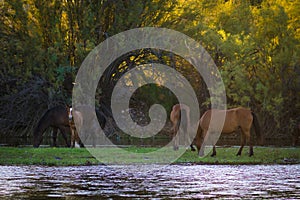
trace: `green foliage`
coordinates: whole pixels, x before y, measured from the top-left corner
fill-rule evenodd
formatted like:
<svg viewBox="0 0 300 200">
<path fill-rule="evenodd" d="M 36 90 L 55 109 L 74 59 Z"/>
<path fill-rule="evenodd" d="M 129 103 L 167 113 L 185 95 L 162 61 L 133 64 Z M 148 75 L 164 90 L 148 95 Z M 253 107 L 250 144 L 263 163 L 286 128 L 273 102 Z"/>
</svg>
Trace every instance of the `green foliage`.
<svg viewBox="0 0 300 200">
<path fill-rule="evenodd" d="M 221 73 L 226 89 L 229 107 L 241 105 L 250 107 L 259 114 L 264 131 L 271 134 L 273 132 L 283 133 L 288 130 L 293 131 L 289 124 L 299 120 L 300 106 L 300 84 L 299 79 L 300 36 L 299 15 L 300 5 L 299 1 L 259 0 L 232 0 L 228 1 L 192 0 L 166 0 L 125 1 L 119 0 L 114 1 L 80 0 L 67 1 L 51 0 L 47 1 L 31 0 L 2 0 L 0 7 L 0 51 L 2 58 L 0 62 L 0 90 L 1 94 L 0 107 L 10 112 L 1 112 L 0 118 L 7 119 L 13 117 L 6 114 L 15 111 L 22 113 L 27 113 L 26 119 L 32 118 L 36 115 L 35 108 L 31 106 L 32 99 L 44 99 L 36 103 L 41 107 L 46 108 L 64 101 L 63 98 L 71 99 L 70 88 L 65 90 L 66 75 L 70 74 L 73 79 L 83 60 L 89 52 L 107 37 L 129 29 L 149 26 L 164 27 L 180 31 L 200 42 L 213 58 Z M 157 56 L 156 60 L 171 65 L 188 78 L 194 88 L 201 104 L 206 105 L 208 96 L 200 76 L 195 76 L 195 71 L 185 62 L 166 54 L 162 56 Z M 113 80 L 115 75 L 124 73 L 132 62 L 125 58 L 115 66 L 115 70 L 107 75 Z M 135 54 L 134 65 L 152 59 L 155 52 L 148 57 L 141 54 Z M 32 91 L 36 88 L 43 88 L 39 94 L 25 90 L 23 86 L 30 87 Z M 37 87 L 32 80 L 44 80 L 44 85 Z M 16 103 L 15 99 L 21 99 L 25 92 L 28 99 Z M 151 88 L 151 95 L 156 96 L 155 88 Z M 22 109 L 32 107 L 30 112 Z"/>
</svg>

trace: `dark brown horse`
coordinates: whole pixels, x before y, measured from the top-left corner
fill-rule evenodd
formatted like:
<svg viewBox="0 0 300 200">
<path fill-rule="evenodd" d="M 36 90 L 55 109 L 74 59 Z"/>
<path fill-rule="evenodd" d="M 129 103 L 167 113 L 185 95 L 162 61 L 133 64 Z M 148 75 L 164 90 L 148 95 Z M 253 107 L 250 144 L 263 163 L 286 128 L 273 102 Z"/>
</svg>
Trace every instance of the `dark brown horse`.
<svg viewBox="0 0 300 200">
<path fill-rule="evenodd" d="M 248 142 L 250 148 L 249 152 L 249 156 L 253 156 L 253 145 L 250 140 L 250 134 L 252 126 L 254 127 L 257 138 L 260 144 L 262 141 L 258 119 L 255 114 L 251 110 L 241 107 L 237 107 L 239 108 L 235 108 L 227 110 L 213 110 L 215 116 L 226 114 L 224 123 L 221 134 L 230 134 L 236 132 L 241 132 L 241 146 L 236 156 L 240 156 L 243 148 L 246 142 Z M 204 144 L 210 134 L 212 134 L 215 127 L 217 127 L 217 120 L 214 121 L 215 124 L 210 124 L 212 114 L 212 110 L 207 110 L 203 115 L 200 120 L 195 142 L 200 156 L 204 156 Z M 213 145 L 213 152 L 211 156 L 216 156 L 216 149 Z"/>
<path fill-rule="evenodd" d="M 190 110 L 188 106 L 183 104 L 177 104 L 172 107 L 172 110 L 170 114 L 170 119 L 172 123 L 172 135 L 173 139 L 175 136 L 173 147 L 174 150 L 178 150 L 179 140 L 179 135 L 178 131 L 183 131 L 185 136 L 188 136 L 185 138 L 187 138 L 190 145 L 192 151 L 196 151 L 189 140 L 188 129 L 190 125 L 190 118 L 189 120 L 190 114 Z M 184 120 L 181 121 L 185 122 L 182 124 L 182 129 L 184 130 L 179 130 L 179 128 L 182 117 L 184 117 Z"/>
<path fill-rule="evenodd" d="M 69 122 L 68 113 L 68 107 L 60 105 L 52 108 L 46 111 L 46 113 L 42 116 L 33 132 L 33 146 L 38 148 L 41 143 L 43 138 L 43 133 L 50 127 L 54 128 L 53 129 L 53 146 L 56 146 L 57 134 L 58 130 L 60 130 L 65 141 L 67 146 L 70 147 L 70 142 L 68 141 L 68 137 L 71 133 Z M 96 112 L 98 120 L 102 129 L 105 127 L 106 122 L 106 118 L 103 113 L 98 111 L 96 108 Z"/>
<path fill-rule="evenodd" d="M 66 135 L 70 134 L 70 129 L 69 125 L 67 107 L 65 106 L 56 106 L 46 111 L 46 112 L 39 121 L 33 133 L 33 146 L 38 148 L 42 141 L 43 137 L 42 137 L 44 132 L 45 132 L 48 127 L 52 127 L 53 129 L 53 146 L 56 146 L 57 135 L 58 129 L 59 129 L 65 141 L 67 146 L 70 147 L 70 143 L 68 140 L 68 136 Z"/>
</svg>

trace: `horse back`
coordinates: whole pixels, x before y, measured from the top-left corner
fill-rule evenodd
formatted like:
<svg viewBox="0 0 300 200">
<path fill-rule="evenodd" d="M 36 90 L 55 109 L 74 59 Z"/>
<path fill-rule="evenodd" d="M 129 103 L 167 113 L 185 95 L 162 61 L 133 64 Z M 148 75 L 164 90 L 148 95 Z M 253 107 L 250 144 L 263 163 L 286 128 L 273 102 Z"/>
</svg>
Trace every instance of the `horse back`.
<svg viewBox="0 0 300 200">
<path fill-rule="evenodd" d="M 203 130 L 207 130 L 210 128 L 213 132 L 215 125 L 217 128 L 216 124 L 214 124 L 210 125 L 211 121 L 212 114 L 214 111 L 214 116 L 215 118 L 212 123 L 218 123 L 223 120 L 221 120 L 221 116 L 224 116 L 225 113 L 225 118 L 222 130 L 222 133 L 231 133 L 236 131 L 239 127 L 247 129 L 249 128 L 250 130 L 253 118 L 250 110 L 242 107 L 237 107 L 239 108 L 235 108 L 226 110 L 219 110 L 215 109 L 206 111 L 203 115 L 200 120 L 200 125 Z"/>
<path fill-rule="evenodd" d="M 68 112 L 66 107 L 64 106 L 57 106 L 49 110 L 49 115 L 48 120 L 50 121 L 50 125 L 56 127 L 60 125 L 64 125 L 67 126 L 69 125 L 68 118 Z"/>
<path fill-rule="evenodd" d="M 63 106 L 57 106 L 47 110 L 43 116 L 42 116 L 37 125 L 36 130 L 43 130 L 50 126 L 57 127 L 62 126 L 60 125 L 67 126 L 68 126 L 68 114 L 66 108 Z"/>
</svg>

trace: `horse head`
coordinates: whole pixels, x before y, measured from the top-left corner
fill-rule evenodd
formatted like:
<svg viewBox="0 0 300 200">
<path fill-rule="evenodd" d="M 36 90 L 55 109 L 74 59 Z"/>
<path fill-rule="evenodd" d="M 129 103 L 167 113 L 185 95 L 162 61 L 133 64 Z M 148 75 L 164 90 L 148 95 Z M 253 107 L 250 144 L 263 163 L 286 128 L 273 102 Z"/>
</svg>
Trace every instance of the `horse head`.
<svg viewBox="0 0 300 200">
<path fill-rule="evenodd" d="M 72 121 L 73 117 L 72 112 L 72 107 L 70 107 L 68 111 L 68 117 L 69 121 Z"/>
<path fill-rule="evenodd" d="M 42 132 L 38 126 L 34 129 L 33 134 L 33 146 L 34 148 L 38 148 L 41 142 L 42 138 Z"/>
</svg>

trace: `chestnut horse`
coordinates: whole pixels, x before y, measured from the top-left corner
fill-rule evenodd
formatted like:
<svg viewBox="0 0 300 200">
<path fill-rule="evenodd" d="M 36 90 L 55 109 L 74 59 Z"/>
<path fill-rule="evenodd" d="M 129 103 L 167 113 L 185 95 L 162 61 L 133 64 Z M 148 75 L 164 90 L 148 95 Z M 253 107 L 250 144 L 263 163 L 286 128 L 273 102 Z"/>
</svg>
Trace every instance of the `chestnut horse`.
<svg viewBox="0 0 300 200">
<path fill-rule="evenodd" d="M 76 128 L 74 120 L 76 120 L 76 124 L 79 126 L 79 130 L 82 125 L 83 121 L 82 115 L 79 111 L 71 109 L 73 108 L 71 106 L 68 110 L 68 116 L 69 124 L 71 131 L 71 147 L 74 148 L 75 146 L 75 141 L 81 146 L 79 147 L 84 147 L 84 145 L 80 139 L 78 132 L 77 128 Z M 73 117 L 74 116 L 76 117 Z"/>
<path fill-rule="evenodd" d="M 175 136 L 173 147 L 174 150 L 178 150 L 179 140 L 179 132 L 177 131 L 183 131 L 185 136 L 186 136 L 190 145 L 192 151 L 196 151 L 195 150 L 191 143 L 189 139 L 188 130 L 190 126 L 190 110 L 188 106 L 183 104 L 177 104 L 172 107 L 172 110 L 170 114 L 170 119 L 172 123 L 172 133 L 173 139 Z M 184 117 L 182 121 L 184 122 L 182 125 L 183 130 L 179 130 L 180 123 L 182 118 L 183 115 Z M 184 116 L 183 114 L 184 112 Z"/>
<path fill-rule="evenodd" d="M 71 131 L 72 132 L 71 137 L 71 147 L 75 147 L 75 140 L 78 144 L 78 141 L 80 141 L 79 145 L 83 148 L 83 142 L 82 144 L 81 139 L 86 145 L 90 144 L 94 147 L 96 147 L 96 136 L 98 131 L 97 128 L 98 128 L 96 123 L 98 123 L 98 122 L 94 120 L 93 115 L 93 109 L 91 106 L 87 105 L 80 105 L 82 106 L 78 106 L 75 108 L 71 108 L 68 110 L 68 114 Z M 102 130 L 105 128 L 106 120 L 106 116 L 103 115 L 105 114 L 97 109 L 96 110 L 96 118 L 99 122 L 100 126 Z M 85 130 L 85 132 L 80 132 L 83 127 L 83 122 L 85 119 L 85 127 L 91 130 Z M 81 133 L 80 137 L 79 138 L 79 133 Z"/>
<path fill-rule="evenodd" d="M 253 156 L 253 145 L 250 140 L 250 134 L 252 125 L 255 130 L 256 135 L 260 144 L 262 141 L 262 137 L 260 131 L 259 123 L 256 115 L 250 110 L 242 107 L 237 107 L 239 108 L 235 108 L 227 110 L 213 110 L 214 114 L 217 116 L 225 113 L 226 115 L 224 123 L 221 134 L 230 134 L 236 132 L 241 132 L 241 146 L 236 156 L 240 156 L 243 148 L 246 142 L 248 142 L 250 148 L 249 152 L 249 156 Z M 196 137 L 196 145 L 198 150 L 199 156 L 204 156 L 205 140 L 206 142 L 210 133 L 212 135 L 214 128 L 218 125 L 210 124 L 212 110 L 209 110 L 204 113 L 199 122 L 199 125 Z M 216 156 L 216 149 L 214 144 L 213 148 L 213 152 L 211 156 Z"/>
</svg>

